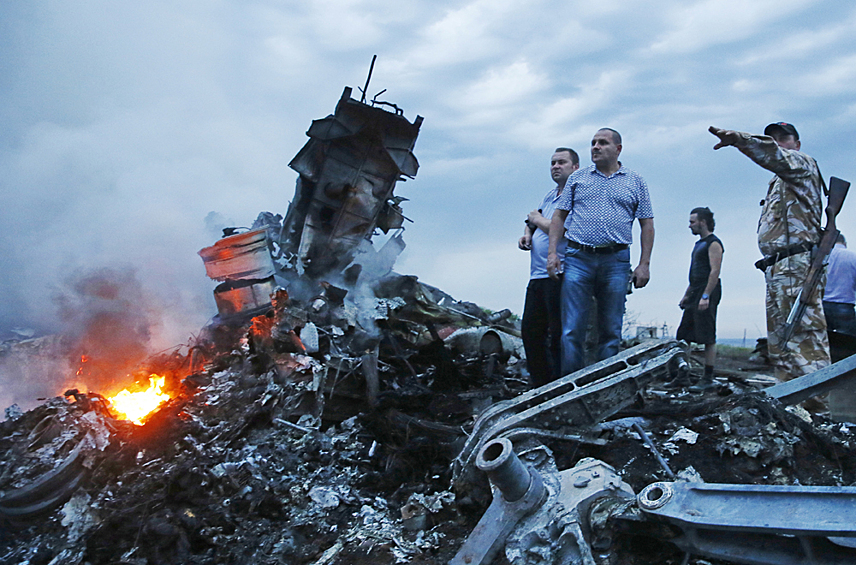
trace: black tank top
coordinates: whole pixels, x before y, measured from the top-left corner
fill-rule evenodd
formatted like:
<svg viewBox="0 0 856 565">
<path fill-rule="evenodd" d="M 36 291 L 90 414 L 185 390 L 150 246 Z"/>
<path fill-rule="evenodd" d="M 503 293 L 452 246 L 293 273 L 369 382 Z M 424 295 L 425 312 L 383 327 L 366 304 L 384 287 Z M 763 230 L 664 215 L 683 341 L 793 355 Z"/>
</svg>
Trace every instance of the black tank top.
<svg viewBox="0 0 856 565">
<path fill-rule="evenodd" d="M 709 247 L 711 243 L 716 242 L 720 244 L 724 249 L 721 240 L 712 233 L 707 236 L 698 240 L 695 245 L 692 252 L 692 257 L 689 275 L 689 282 L 691 287 L 702 287 L 706 286 L 711 270 L 709 256 Z"/>
</svg>

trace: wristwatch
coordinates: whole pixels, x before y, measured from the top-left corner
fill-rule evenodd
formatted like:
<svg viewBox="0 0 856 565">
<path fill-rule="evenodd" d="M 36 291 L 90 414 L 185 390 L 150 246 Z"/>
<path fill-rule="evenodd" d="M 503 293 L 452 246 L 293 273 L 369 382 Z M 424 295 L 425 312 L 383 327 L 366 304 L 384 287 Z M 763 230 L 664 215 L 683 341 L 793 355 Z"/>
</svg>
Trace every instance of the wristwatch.
<svg viewBox="0 0 856 565">
<path fill-rule="evenodd" d="M 705 293 L 703 293 L 701 297 L 704 300 L 709 300 L 709 295 Z"/>
</svg>

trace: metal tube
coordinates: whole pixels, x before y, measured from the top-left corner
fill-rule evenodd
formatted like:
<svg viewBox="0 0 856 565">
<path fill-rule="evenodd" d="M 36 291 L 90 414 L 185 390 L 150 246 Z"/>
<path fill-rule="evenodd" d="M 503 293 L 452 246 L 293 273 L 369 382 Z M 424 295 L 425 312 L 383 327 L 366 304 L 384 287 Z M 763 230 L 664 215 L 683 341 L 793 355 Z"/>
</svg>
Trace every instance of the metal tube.
<svg viewBox="0 0 856 565">
<path fill-rule="evenodd" d="M 529 488 L 532 478 L 529 471 L 514 453 L 512 444 L 507 438 L 500 438 L 491 441 L 485 445 L 479 453 L 476 462 L 478 468 L 488 474 L 491 482 L 497 486 L 502 493 L 504 499 L 509 502 L 514 502 L 522 498 Z"/>
<path fill-rule="evenodd" d="M 633 429 L 637 432 L 648 446 L 658 462 L 671 480 L 676 478 L 665 459 L 663 458 L 650 438 L 638 423 L 634 422 L 632 425 Z"/>
</svg>

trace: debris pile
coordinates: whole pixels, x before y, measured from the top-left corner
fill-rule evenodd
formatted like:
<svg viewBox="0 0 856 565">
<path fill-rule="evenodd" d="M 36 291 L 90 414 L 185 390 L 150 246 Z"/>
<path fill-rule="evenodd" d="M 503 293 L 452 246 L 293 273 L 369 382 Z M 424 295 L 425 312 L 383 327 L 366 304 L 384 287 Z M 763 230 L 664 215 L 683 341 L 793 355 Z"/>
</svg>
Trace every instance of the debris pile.
<svg viewBox="0 0 856 565">
<path fill-rule="evenodd" d="M 452 460 L 462 448 L 480 406 L 521 393 L 514 363 L 488 377 L 472 368 L 484 369 L 474 359 L 452 358 L 451 363 L 469 377 L 468 385 L 450 388 L 428 375 L 436 366 L 409 359 L 417 375 L 396 368 L 380 375 L 376 407 L 368 405 L 365 379 L 359 370 L 338 378 L 323 356 L 269 352 L 271 364 L 260 373 L 247 336 L 236 348 L 209 358 L 204 369 L 181 380 L 181 391 L 141 426 L 111 419 L 97 398 L 54 399 L 1 425 L 0 512 L 4 518 L 0 558 L 7 563 L 362 563 L 449 563 L 484 511 L 484 505 L 452 490 Z M 697 399 L 683 393 L 661 394 L 663 381 L 654 381 L 642 399 L 593 429 L 589 441 L 542 437 L 558 468 L 570 468 L 586 457 L 606 461 L 635 492 L 668 476 L 632 424 L 641 426 L 672 469 L 718 483 L 843 486 L 856 482 L 856 439 L 852 428 L 794 408 L 788 409 L 760 393 L 745 392 Z M 639 531 L 616 528 L 609 558 L 597 563 L 681 563 L 682 552 Z M 342 392 L 338 405 L 350 405 L 355 416 L 334 412 L 331 421 L 324 416 Z M 23 491 L 54 472 L 37 493 Z M 381 355 L 377 366 L 399 362 Z M 45 508 L 22 512 L 24 507 L 41 505 Z"/>
<path fill-rule="evenodd" d="M 490 375 L 486 356 L 457 354 L 426 334 L 425 342 L 376 343 L 377 356 L 350 357 L 343 353 L 353 336 L 319 319 L 320 314 L 309 309 L 321 336 L 315 353 L 296 352 L 291 330 L 282 329 L 292 315 L 302 319 L 302 309 L 279 294 L 272 317 L 260 316 L 233 332 L 237 340 L 223 348 L 222 326 L 216 342 L 199 343 L 188 356 L 205 354 L 205 369 L 182 378 L 172 398 L 140 426 L 112 419 L 100 399 L 72 391 L 1 425 L 0 516 L 5 517 L 0 555 L 4 563 L 94 563 L 355 562 L 345 555 L 387 556 L 395 562 L 425 562 L 467 532 L 455 519 L 454 496 L 449 490 L 450 462 L 474 407 L 519 393 L 522 383 L 516 363 L 493 362 Z M 447 329 L 454 317 L 428 297 L 428 290 L 410 277 L 398 282 L 423 293 L 408 302 L 427 320 L 443 320 Z M 41 483 L 49 494 L 17 503 L 30 495 L 25 486 L 54 472 L 57 476 Z M 375 374 L 377 388 L 371 396 L 368 376 Z M 443 364 L 459 381 L 438 371 Z M 458 315 L 458 323 L 473 323 L 471 317 Z M 322 314 L 340 321 L 334 308 Z M 389 324 L 404 323 L 396 316 Z"/>
</svg>

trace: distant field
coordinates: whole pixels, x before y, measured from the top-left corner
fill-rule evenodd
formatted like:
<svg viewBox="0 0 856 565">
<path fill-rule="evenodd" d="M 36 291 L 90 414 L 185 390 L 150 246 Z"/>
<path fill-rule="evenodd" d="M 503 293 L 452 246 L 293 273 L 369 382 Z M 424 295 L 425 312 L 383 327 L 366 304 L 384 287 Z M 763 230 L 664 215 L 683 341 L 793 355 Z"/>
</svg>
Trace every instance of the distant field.
<svg viewBox="0 0 856 565">
<path fill-rule="evenodd" d="M 726 345 L 734 347 L 744 347 L 754 349 L 756 345 L 757 338 L 752 338 L 747 337 L 744 342 L 744 338 L 735 338 L 717 339 L 717 344 Z"/>
</svg>

